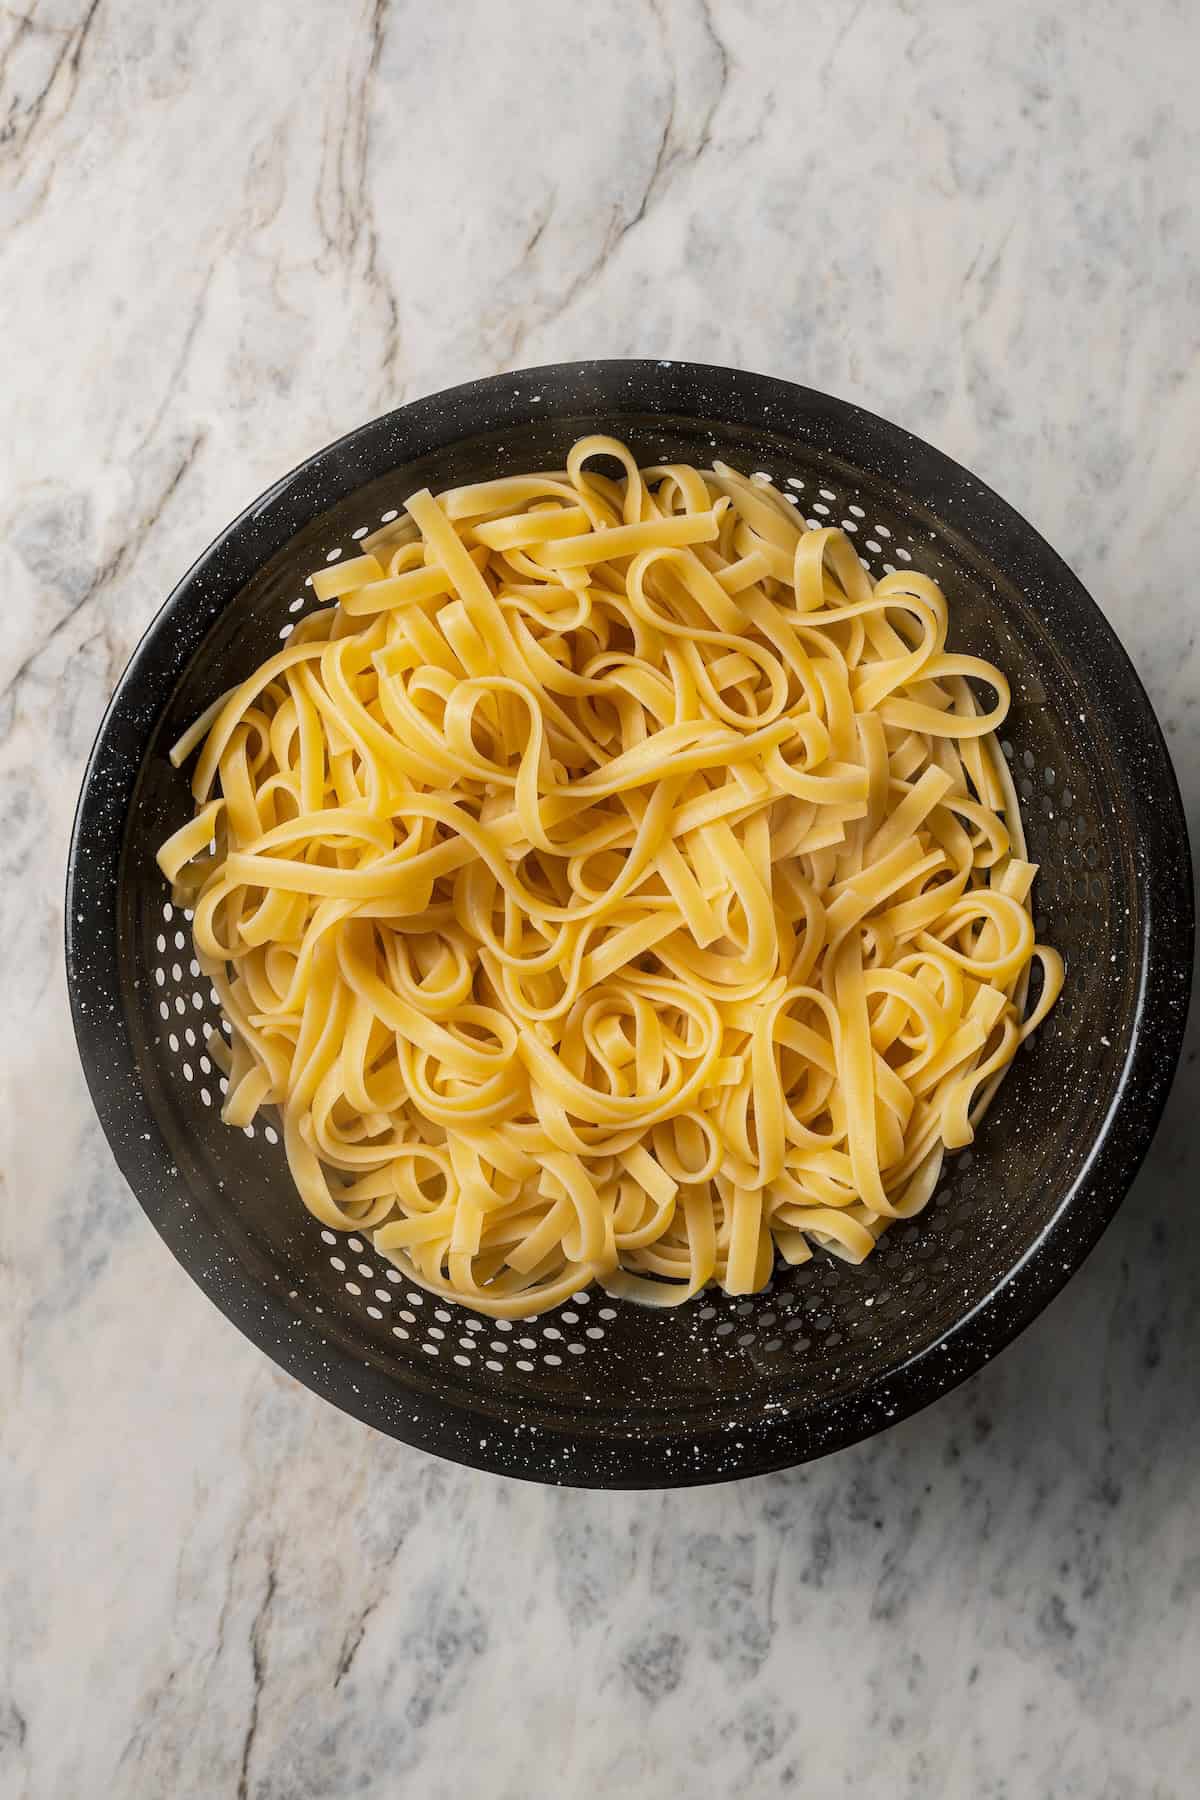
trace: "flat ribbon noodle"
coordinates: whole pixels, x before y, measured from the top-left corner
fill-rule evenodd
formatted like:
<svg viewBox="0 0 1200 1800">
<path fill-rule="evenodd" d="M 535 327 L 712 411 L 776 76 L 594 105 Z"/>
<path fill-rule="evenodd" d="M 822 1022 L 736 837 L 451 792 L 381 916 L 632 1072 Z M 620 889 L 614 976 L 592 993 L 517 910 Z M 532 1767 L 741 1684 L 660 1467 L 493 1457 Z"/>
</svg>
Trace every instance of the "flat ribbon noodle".
<svg viewBox="0 0 1200 1800">
<path fill-rule="evenodd" d="M 948 606 L 935 582 L 909 567 L 873 581 L 841 529 L 811 529 L 775 487 L 723 465 L 643 468 L 615 438 L 580 439 L 563 468 L 412 496 L 400 518 L 310 581 L 319 605 L 260 669 L 209 706 L 171 752 L 177 766 L 195 751 L 195 815 L 163 845 L 158 861 L 179 903 L 192 909 L 195 952 L 217 993 L 229 1038 L 211 1034 L 229 1125 L 275 1108 L 295 1186 L 308 1209 L 333 1230 L 373 1232 L 375 1246 L 422 1286 L 496 1318 L 531 1317 L 597 1280 L 612 1294 L 656 1306 L 680 1304 L 713 1280 L 733 1295 L 762 1288 L 778 1254 L 795 1264 L 818 1248 L 859 1263 L 889 1223 L 926 1205 L 948 1152 L 967 1144 L 1023 1037 L 1045 1018 L 1064 981 L 1061 957 L 1034 939 L 1032 884 L 1016 793 L 994 735 L 1010 703 L 1005 677 L 984 660 L 947 650 Z"/>
</svg>

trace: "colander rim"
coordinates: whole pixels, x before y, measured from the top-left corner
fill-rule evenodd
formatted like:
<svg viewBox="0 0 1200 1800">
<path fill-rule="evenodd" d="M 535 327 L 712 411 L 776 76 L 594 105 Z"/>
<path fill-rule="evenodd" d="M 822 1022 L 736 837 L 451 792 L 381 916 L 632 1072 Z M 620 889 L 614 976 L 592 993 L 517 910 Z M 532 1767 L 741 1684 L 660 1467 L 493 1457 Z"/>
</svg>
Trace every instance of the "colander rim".
<svg viewBox="0 0 1200 1800">
<path fill-rule="evenodd" d="M 356 427 L 273 483 L 212 541 L 170 592 L 134 649 L 96 732 L 76 807 L 66 873 L 65 954 L 73 1027 L 92 1102 L 124 1179 L 176 1258 L 219 1309 L 278 1365 L 333 1404 L 404 1442 L 478 1468 L 560 1485 L 634 1488 L 699 1485 L 792 1466 L 869 1437 L 949 1392 L 1019 1335 L 1076 1272 L 1117 1210 L 1151 1144 L 1183 1046 L 1194 942 L 1194 896 L 1185 812 L 1165 740 L 1145 689 L 1115 632 L 1072 570 L 1021 514 L 963 466 L 906 430 L 848 401 L 775 377 L 704 364 L 648 359 L 606 359 L 548 365 L 487 377 L 422 397 Z M 1039 1237 L 981 1301 L 938 1337 L 862 1388 L 827 1398 L 802 1417 L 772 1413 L 738 1425 L 736 1445 L 722 1426 L 690 1435 L 686 1465 L 669 1434 L 613 1443 L 573 1424 L 560 1435 L 544 1429 L 514 1457 L 498 1412 L 481 1439 L 465 1433 L 457 1411 L 414 1388 L 399 1406 L 395 1385 L 240 1271 L 231 1279 L 224 1239 L 163 1174 L 170 1154 L 142 1090 L 121 997 L 116 899 L 129 810 L 147 744 L 179 678 L 215 621 L 250 578 L 310 520 L 380 475 L 467 435 L 588 414 L 587 395 L 600 386 L 606 414 L 699 418 L 784 432 L 899 488 L 918 501 L 936 492 L 937 509 L 1017 582 L 1032 576 L 1065 612 L 1086 615 L 1088 654 L 1106 665 L 1104 707 L 1121 742 L 1138 750 L 1126 760 L 1141 853 L 1136 859 L 1145 921 L 1138 999 L 1128 1050 L 1111 1107 L 1077 1175 Z"/>
</svg>

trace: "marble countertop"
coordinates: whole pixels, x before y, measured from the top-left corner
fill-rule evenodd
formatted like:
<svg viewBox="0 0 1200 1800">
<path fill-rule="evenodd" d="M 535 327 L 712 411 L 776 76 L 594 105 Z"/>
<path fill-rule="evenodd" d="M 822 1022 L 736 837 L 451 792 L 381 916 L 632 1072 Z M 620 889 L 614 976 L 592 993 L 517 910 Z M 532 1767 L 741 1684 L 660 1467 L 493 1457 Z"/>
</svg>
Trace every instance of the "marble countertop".
<svg viewBox="0 0 1200 1800">
<path fill-rule="evenodd" d="M 0 964 L 0 1796 L 509 1799 L 594 1793 L 1169 1800 L 1199 1787 L 1200 1219 L 1197 1030 L 1148 1167 L 1098 1251 L 1020 1343 L 952 1397 L 879 1439 L 792 1474 L 669 1496 L 541 1491 L 447 1465 L 374 1435 L 292 1383 L 223 1320 L 170 1258 L 120 1180 L 87 1102 L 66 1012 L 59 893 L 73 801 L 94 726 L 132 646 L 177 575 L 244 502 L 311 450 L 403 399 L 495 369 L 585 355 L 658 355 L 745 365 L 834 390 L 926 436 L 1000 488 L 1072 562 L 1122 635 L 1160 711 L 1194 819 L 1199 806 L 1200 226 L 1194 209 L 1200 16 L 1187 2 L 952 4 L 947 1 L 628 0 L 593 9 L 487 0 L 456 5 L 17 0 L 0 11 Z"/>
</svg>

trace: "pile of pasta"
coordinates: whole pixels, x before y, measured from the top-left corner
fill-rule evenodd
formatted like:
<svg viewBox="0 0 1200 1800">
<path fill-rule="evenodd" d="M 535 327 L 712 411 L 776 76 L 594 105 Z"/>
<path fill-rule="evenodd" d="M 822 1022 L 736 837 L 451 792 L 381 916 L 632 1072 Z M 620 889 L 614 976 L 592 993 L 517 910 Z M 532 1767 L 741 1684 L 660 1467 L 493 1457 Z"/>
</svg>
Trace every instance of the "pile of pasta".
<svg viewBox="0 0 1200 1800">
<path fill-rule="evenodd" d="M 621 442 L 595 436 L 576 443 L 564 469 L 412 495 L 397 522 L 310 579 L 318 602 L 281 649 L 198 720 L 171 753 L 177 766 L 195 752 L 195 817 L 163 845 L 159 865 L 193 918 L 195 953 L 218 993 L 228 1038 L 211 1034 L 227 1082 L 223 1119 L 244 1128 L 262 1107 L 277 1109 L 296 1191 L 325 1226 L 364 1233 L 417 1284 L 495 1317 L 533 1316 L 590 1284 L 654 1306 L 680 1304 L 713 1281 L 737 1295 L 766 1285 L 777 1254 L 797 1264 L 819 1246 L 859 1263 L 892 1220 L 917 1214 L 933 1193 L 946 1152 L 964 1145 L 1020 1042 L 1052 1006 L 1064 976 L 1058 955 L 1035 940 L 1018 803 L 995 735 L 1010 702 L 1004 675 L 983 660 L 947 651 L 947 603 L 935 582 L 906 568 L 873 582 L 844 531 L 809 528 L 780 491 L 724 465 L 640 467 Z M 1043 970 L 1037 1006 L 1024 1016 L 1033 960 Z"/>
</svg>

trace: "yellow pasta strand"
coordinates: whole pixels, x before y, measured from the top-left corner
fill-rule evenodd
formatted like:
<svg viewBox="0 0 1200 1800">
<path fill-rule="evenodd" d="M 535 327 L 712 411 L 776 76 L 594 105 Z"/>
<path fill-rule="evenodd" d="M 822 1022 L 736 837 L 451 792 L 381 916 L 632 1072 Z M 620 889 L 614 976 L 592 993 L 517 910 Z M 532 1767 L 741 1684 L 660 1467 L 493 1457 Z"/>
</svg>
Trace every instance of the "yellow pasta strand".
<svg viewBox="0 0 1200 1800">
<path fill-rule="evenodd" d="M 593 436 L 575 445 L 564 469 L 418 495 L 357 557 L 313 573 L 319 602 L 285 648 L 208 709 L 171 752 L 177 766 L 196 749 L 195 816 L 161 847 L 162 873 L 194 911 L 194 946 L 228 1020 L 223 1118 L 244 1127 L 262 1106 L 276 1109 L 298 1194 L 333 1229 L 374 1233 L 375 1246 L 424 1287 L 498 1318 L 536 1315 L 592 1282 L 645 1305 L 676 1305 L 715 1280 L 733 1295 L 761 1289 L 777 1255 L 801 1263 L 817 1247 L 859 1263 L 892 1219 L 912 1217 L 932 1195 L 946 1151 L 967 1144 L 1022 1038 L 1046 1016 L 1065 979 L 1058 953 L 1036 942 L 1018 801 L 994 735 L 1010 703 L 1004 675 L 981 659 L 947 651 L 948 606 L 933 581 L 907 570 L 873 583 L 841 530 L 810 530 L 773 488 L 724 466 L 642 469 L 618 440 Z M 1042 993 L 1026 1018 L 1028 974 L 1038 964 Z M 600 476 L 595 458 L 616 459 L 624 478 Z"/>
</svg>

